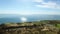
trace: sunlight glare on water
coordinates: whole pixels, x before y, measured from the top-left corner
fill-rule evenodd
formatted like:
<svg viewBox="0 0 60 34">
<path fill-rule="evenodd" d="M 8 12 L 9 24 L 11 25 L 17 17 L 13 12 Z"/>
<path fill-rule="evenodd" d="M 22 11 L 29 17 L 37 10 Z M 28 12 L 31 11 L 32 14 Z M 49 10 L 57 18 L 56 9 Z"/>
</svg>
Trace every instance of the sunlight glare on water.
<svg viewBox="0 0 60 34">
<path fill-rule="evenodd" d="M 27 18 L 23 17 L 20 18 L 22 22 L 26 22 L 27 20 Z"/>
</svg>

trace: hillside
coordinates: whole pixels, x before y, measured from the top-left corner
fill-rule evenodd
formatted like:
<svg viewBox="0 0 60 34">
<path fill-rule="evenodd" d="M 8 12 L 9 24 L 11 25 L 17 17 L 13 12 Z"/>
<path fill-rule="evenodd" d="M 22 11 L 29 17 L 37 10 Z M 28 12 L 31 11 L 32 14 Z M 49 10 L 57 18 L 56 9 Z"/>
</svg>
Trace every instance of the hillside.
<svg viewBox="0 0 60 34">
<path fill-rule="evenodd" d="M 58 20 L 44 20 L 40 21 L 36 21 L 30 22 L 18 23 L 9 23 L 1 24 L 0 27 L 0 33 L 5 34 L 60 34 L 59 31 L 60 33 L 60 21 Z"/>
</svg>

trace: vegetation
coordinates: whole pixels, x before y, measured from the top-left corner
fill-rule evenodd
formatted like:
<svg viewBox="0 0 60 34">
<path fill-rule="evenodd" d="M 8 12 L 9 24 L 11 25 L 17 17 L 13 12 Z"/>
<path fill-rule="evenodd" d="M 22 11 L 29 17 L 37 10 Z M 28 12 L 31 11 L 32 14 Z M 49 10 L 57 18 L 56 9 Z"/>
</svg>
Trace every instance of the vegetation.
<svg viewBox="0 0 60 34">
<path fill-rule="evenodd" d="M 38 21 L 30 22 L 18 23 L 10 23 L 0 24 L 0 33 L 3 34 L 60 34 L 60 21 L 58 20 L 41 20 L 43 21 Z"/>
</svg>

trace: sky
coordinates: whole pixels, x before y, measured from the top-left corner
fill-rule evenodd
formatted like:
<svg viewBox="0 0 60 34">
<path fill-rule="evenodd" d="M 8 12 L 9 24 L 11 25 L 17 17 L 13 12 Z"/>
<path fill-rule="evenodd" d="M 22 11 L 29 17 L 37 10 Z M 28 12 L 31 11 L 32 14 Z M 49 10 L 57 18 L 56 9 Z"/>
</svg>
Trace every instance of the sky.
<svg viewBox="0 0 60 34">
<path fill-rule="evenodd" d="M 45 14 L 56 15 L 60 15 L 60 0 L 0 0 L 0 14 L 14 14 L 25 15 L 38 14 Z"/>
</svg>

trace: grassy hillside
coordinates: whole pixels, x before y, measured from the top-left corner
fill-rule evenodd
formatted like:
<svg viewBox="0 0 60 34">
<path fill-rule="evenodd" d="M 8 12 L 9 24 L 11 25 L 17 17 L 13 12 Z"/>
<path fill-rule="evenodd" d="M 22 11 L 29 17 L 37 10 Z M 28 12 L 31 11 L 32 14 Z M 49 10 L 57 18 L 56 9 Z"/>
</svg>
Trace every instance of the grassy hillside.
<svg viewBox="0 0 60 34">
<path fill-rule="evenodd" d="M 40 21 L 36 21 L 30 22 L 18 23 L 8 23 L 0 24 L 0 33 L 3 34 L 60 34 L 60 21 L 58 20 L 42 20 Z"/>
</svg>

